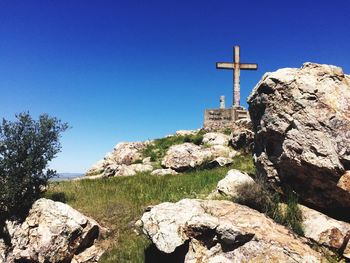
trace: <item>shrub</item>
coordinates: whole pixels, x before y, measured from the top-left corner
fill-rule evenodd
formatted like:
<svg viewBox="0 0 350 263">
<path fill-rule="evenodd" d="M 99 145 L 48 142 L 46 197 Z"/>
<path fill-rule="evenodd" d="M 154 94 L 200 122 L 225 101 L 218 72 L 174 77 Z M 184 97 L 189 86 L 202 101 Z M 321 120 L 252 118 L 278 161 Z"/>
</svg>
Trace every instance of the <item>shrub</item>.
<svg viewBox="0 0 350 263">
<path fill-rule="evenodd" d="M 56 118 L 52 118 L 47 115 L 41 115 L 37 121 L 33 120 L 28 112 L 16 115 L 16 121 L 10 121 L 3 119 L 0 129 L 0 182 L 1 186 L 0 191 L 0 218 L 4 219 L 9 216 L 18 216 L 25 212 L 35 200 L 39 198 L 43 188 L 47 185 L 48 180 L 56 175 L 55 171 L 47 168 L 48 162 L 52 160 L 59 151 L 61 147 L 59 142 L 60 134 L 69 127 Z"/>
<path fill-rule="evenodd" d="M 281 197 L 278 193 L 270 189 L 265 179 L 261 177 L 255 177 L 255 184 L 244 184 L 237 190 L 238 196 L 234 201 L 244 205 L 246 205 L 263 213 L 264 213 L 271 218 L 276 222 L 283 225 L 287 227 L 299 235 L 303 236 L 304 234 L 301 221 L 302 221 L 302 213 L 298 206 L 298 198 L 296 194 L 290 190 L 286 191 L 286 195 Z M 287 204 L 285 206 L 281 206 L 281 200 Z"/>
<path fill-rule="evenodd" d="M 172 145 L 181 144 L 186 142 L 193 143 L 197 145 L 199 145 L 202 143 L 204 131 L 200 131 L 199 132 L 193 135 L 176 135 L 163 138 L 154 140 L 154 142 L 148 145 L 143 151 L 143 156 L 146 157 L 151 157 L 151 161 L 155 162 L 161 160 L 165 155 L 167 151 Z"/>
</svg>

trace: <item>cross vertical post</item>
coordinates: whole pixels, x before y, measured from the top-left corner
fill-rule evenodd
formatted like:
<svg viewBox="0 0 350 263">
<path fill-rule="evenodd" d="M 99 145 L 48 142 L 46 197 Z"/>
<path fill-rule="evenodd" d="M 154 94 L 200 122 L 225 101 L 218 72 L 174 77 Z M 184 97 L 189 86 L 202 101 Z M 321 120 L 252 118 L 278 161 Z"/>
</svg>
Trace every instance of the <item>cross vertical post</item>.
<svg viewBox="0 0 350 263">
<path fill-rule="evenodd" d="M 216 68 L 219 69 L 224 69 L 233 70 L 233 96 L 232 107 L 240 107 L 240 71 L 241 69 L 246 70 L 255 70 L 258 68 L 258 64 L 241 63 L 240 60 L 240 48 L 238 45 L 234 46 L 234 61 L 233 63 L 229 62 L 217 62 L 216 64 Z"/>
<path fill-rule="evenodd" d="M 233 97 L 234 99 L 233 106 L 236 107 L 240 106 L 240 47 L 236 45 L 235 47 L 234 45 L 234 69 L 233 80 L 234 84 L 233 91 Z"/>
</svg>

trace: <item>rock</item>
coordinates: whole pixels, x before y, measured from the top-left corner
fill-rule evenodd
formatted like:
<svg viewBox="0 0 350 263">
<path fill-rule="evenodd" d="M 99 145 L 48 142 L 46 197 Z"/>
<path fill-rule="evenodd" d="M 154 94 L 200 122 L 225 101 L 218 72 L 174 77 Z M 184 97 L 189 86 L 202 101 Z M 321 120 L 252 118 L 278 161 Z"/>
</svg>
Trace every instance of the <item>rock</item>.
<svg viewBox="0 0 350 263">
<path fill-rule="evenodd" d="M 87 176 L 93 176 L 97 175 L 102 174 L 104 170 L 104 166 L 105 162 L 104 160 L 101 160 L 99 161 L 89 169 L 86 173 Z"/>
<path fill-rule="evenodd" d="M 178 173 L 174 170 L 167 168 L 169 169 L 157 169 L 152 172 L 151 171 L 151 175 L 163 176 L 166 175 L 177 175 Z"/>
<path fill-rule="evenodd" d="M 130 165 L 131 166 L 127 165 L 118 165 L 114 171 L 114 175 L 112 176 L 132 176 L 136 175 L 136 171 L 130 167 L 132 166 Z"/>
<path fill-rule="evenodd" d="M 232 158 L 222 157 L 217 157 L 217 158 L 213 160 L 208 164 L 211 166 L 219 166 L 223 167 L 221 166 L 226 166 L 233 163 L 233 162 Z"/>
<path fill-rule="evenodd" d="M 230 138 L 229 136 L 221 133 L 211 132 L 204 134 L 202 143 L 210 145 L 217 145 L 228 146 Z"/>
<path fill-rule="evenodd" d="M 149 212 L 144 213 L 141 219 L 144 233 L 148 236 L 159 250 L 166 253 L 172 253 L 177 249 L 183 248 L 184 254 L 184 263 L 190 263 L 201 262 L 205 263 L 214 262 L 309 262 L 321 262 L 321 255 L 310 248 L 307 244 L 305 239 L 297 237 L 286 228 L 277 224 L 263 214 L 244 206 L 227 201 L 209 200 L 197 200 L 185 199 L 175 203 L 163 203 L 153 207 Z"/>
<path fill-rule="evenodd" d="M 133 165 L 128 166 L 132 169 L 137 173 L 151 172 L 154 169 L 152 165 L 148 164 L 131 164 Z"/>
<path fill-rule="evenodd" d="M 162 161 L 162 167 L 170 168 L 176 171 L 182 171 L 199 166 L 205 162 L 212 159 L 212 154 L 210 150 L 206 148 L 201 147 L 191 143 L 182 143 L 184 144 L 174 145 L 169 148 L 165 156 Z"/>
<path fill-rule="evenodd" d="M 101 160 L 91 167 L 86 173 L 86 175 L 90 176 L 92 175 L 103 174 L 104 177 L 114 176 L 119 169 L 121 165 L 130 165 L 138 161 L 142 161 L 143 156 L 141 151 L 149 144 L 153 141 L 146 141 L 144 142 L 123 142 L 119 143 L 115 146 L 114 150 L 106 155 L 103 160 Z"/>
<path fill-rule="evenodd" d="M 72 263 L 92 263 L 97 262 L 104 252 L 101 248 L 95 246 L 91 246 L 82 252 L 74 256 L 71 262 Z"/>
<path fill-rule="evenodd" d="M 199 132 L 199 128 L 198 130 L 180 130 L 176 131 L 176 133 L 175 134 L 179 136 L 195 135 Z"/>
<path fill-rule="evenodd" d="M 90 253 L 90 257 L 96 259 L 93 261 L 79 261 L 77 256 L 76 262 L 97 262 L 103 251 L 94 246 L 94 242 L 99 236 L 101 228 L 96 221 L 83 215 L 69 206 L 65 204 L 42 198 L 36 201 L 33 205 L 28 215 L 23 223 L 7 222 L 7 229 L 10 236 L 11 244 L 10 252 L 5 262 L 37 262 L 41 263 L 48 262 L 70 262 L 76 254 L 87 253 L 85 249 L 89 248 Z M 96 254 L 92 253 L 94 250 Z"/>
<path fill-rule="evenodd" d="M 5 263 L 7 252 L 8 254 L 8 246 L 7 246 L 2 238 L 0 238 L 0 263 Z"/>
<path fill-rule="evenodd" d="M 216 192 L 222 195 L 228 196 L 234 198 L 238 196 L 238 192 L 241 187 L 244 186 L 248 186 L 256 183 L 255 182 L 248 174 L 235 169 L 231 169 L 223 179 L 219 181 L 217 187 L 215 191 Z"/>
<path fill-rule="evenodd" d="M 142 155 L 142 150 L 146 147 L 147 143 L 139 142 L 121 142 L 123 143 L 118 143 L 115 147 L 112 153 L 107 157 L 107 161 L 111 161 L 116 164 L 120 165 L 124 164 L 125 165 L 129 165 L 136 161 L 140 160 L 141 161 L 143 156 Z"/>
<path fill-rule="evenodd" d="M 309 238 L 313 240 L 319 244 L 338 251 L 341 254 L 349 259 L 350 259 L 350 246 L 349 242 L 350 234 L 350 224 L 345 222 L 336 220 L 325 215 L 315 210 L 309 208 L 305 206 L 299 205 L 299 207 L 302 213 L 302 224 L 304 231 L 305 237 Z"/>
<path fill-rule="evenodd" d="M 151 165 L 152 164 L 151 159 L 151 157 L 147 157 L 143 159 L 142 162 L 144 164 L 150 164 Z"/>
<path fill-rule="evenodd" d="M 213 156 L 213 158 L 222 157 L 234 158 L 235 156 L 239 154 L 238 152 L 230 147 L 221 145 L 214 145 L 209 148 L 208 148 L 211 152 Z"/>
<path fill-rule="evenodd" d="M 256 86 L 248 99 L 250 114 L 255 134 L 254 148 L 255 161 L 258 175 L 266 176 L 271 183 L 279 190 L 283 190 L 285 185 L 297 192 L 302 201 L 312 207 L 338 217 L 350 217 L 350 193 L 344 185 L 345 179 L 350 168 L 350 76 L 344 74 L 341 68 L 333 66 L 305 63 L 301 69 L 288 68 L 265 74 L 262 79 Z"/>
</svg>

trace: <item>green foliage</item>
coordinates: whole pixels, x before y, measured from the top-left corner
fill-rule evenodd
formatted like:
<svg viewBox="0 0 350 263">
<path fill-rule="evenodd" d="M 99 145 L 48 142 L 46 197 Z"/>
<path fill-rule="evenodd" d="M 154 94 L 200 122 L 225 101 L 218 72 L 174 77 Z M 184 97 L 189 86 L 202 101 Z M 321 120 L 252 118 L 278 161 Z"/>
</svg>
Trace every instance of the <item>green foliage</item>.
<svg viewBox="0 0 350 263">
<path fill-rule="evenodd" d="M 231 135 L 232 131 L 232 129 L 231 128 L 227 128 L 222 131 L 225 135 Z"/>
<path fill-rule="evenodd" d="M 194 171 L 174 176 L 153 176 L 148 173 L 143 173 L 130 177 L 115 177 L 102 180 L 89 180 L 56 182 L 51 184 L 46 196 L 58 200 L 65 201 L 76 209 L 93 218 L 103 225 L 108 227 L 111 231 L 110 237 L 104 241 L 109 248 L 100 261 L 104 263 L 109 262 L 130 262 L 137 263 L 145 262 L 144 256 L 145 250 L 150 243 L 146 237 L 134 233 L 132 223 L 139 219 L 143 213 L 145 208 L 150 205 L 155 205 L 165 201 L 175 202 L 185 198 L 205 198 L 216 186 L 218 181 L 222 179 L 226 174 L 228 170 L 233 168 L 242 170 L 247 172 L 251 172 L 253 164 L 251 156 L 239 156 L 232 167 L 222 167 L 209 170 Z M 247 165 L 243 162 L 248 162 L 251 164 Z"/>
<path fill-rule="evenodd" d="M 153 162 L 160 161 L 165 155 L 167 151 L 172 145 L 181 144 L 186 142 L 193 143 L 199 146 L 202 142 L 204 133 L 203 131 L 200 131 L 194 135 L 182 135 L 184 136 L 176 135 L 167 137 L 159 139 L 154 140 L 154 142 L 148 145 L 143 151 L 143 156 L 146 157 L 151 157 L 151 161 Z"/>
<path fill-rule="evenodd" d="M 52 118 L 47 115 L 41 115 L 37 121 L 32 119 L 28 112 L 16 115 L 16 121 L 10 121 L 3 119 L 0 129 L 0 182 L 1 186 L 0 191 L 0 218 L 5 218 L 8 216 L 17 216 L 24 212 L 41 195 L 42 187 L 46 185 L 49 179 L 56 175 L 55 171 L 46 168 L 49 161 L 51 161 L 59 151 L 61 147 L 59 142 L 60 134 L 69 126 L 55 118 Z"/>
<path fill-rule="evenodd" d="M 234 201 L 248 206 L 259 211 L 264 213 L 271 218 L 276 222 L 283 225 L 287 227 L 299 235 L 303 236 L 304 232 L 302 226 L 302 213 L 298 206 L 298 199 L 296 194 L 291 191 L 287 191 L 287 194 L 284 199 L 286 206 L 281 206 L 281 199 L 280 195 L 276 192 L 272 191 L 268 186 L 266 180 L 260 177 L 256 177 L 255 180 L 256 184 L 252 185 L 251 184 L 243 185 L 238 189 L 238 197 Z"/>
</svg>

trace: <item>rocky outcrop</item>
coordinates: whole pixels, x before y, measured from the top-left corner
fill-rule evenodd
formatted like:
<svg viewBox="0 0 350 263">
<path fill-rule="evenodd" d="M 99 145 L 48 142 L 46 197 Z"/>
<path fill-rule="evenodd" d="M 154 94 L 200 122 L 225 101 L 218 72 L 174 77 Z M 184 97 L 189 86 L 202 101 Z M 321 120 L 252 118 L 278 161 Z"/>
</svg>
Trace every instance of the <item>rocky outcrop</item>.
<svg viewBox="0 0 350 263">
<path fill-rule="evenodd" d="M 283 186 L 288 186 L 298 193 L 303 202 L 309 205 L 335 215 L 350 218 L 350 192 L 347 184 L 350 166 L 350 76 L 344 74 L 341 68 L 333 66 L 305 63 L 300 69 L 288 68 L 265 74 L 262 79 L 256 86 L 248 99 L 249 111 L 255 134 L 255 147 L 254 151 L 257 171 L 259 175 L 266 176 L 279 190 L 283 190 Z"/>
<path fill-rule="evenodd" d="M 238 196 L 239 192 L 239 190 L 243 187 L 249 187 L 249 185 L 255 184 L 255 181 L 247 174 L 235 169 L 231 169 L 223 179 L 219 181 L 215 191 L 214 192 L 211 196 L 214 196 L 218 194 L 221 195 L 228 196 L 234 198 Z"/>
<path fill-rule="evenodd" d="M 25 221 L 21 223 L 8 221 L 6 225 L 10 245 L 6 251 L 3 262 L 24 262 L 33 263 L 37 262 L 41 263 L 48 262 L 73 262 L 80 263 L 84 262 L 88 263 L 97 262 L 104 251 L 93 244 L 103 230 L 96 221 L 83 215 L 69 206 L 65 204 L 46 199 L 40 199 L 33 204 Z"/>
<path fill-rule="evenodd" d="M 107 154 L 104 159 L 99 161 L 91 168 L 87 171 L 86 175 L 90 176 L 94 176 L 93 178 L 107 177 L 114 176 L 131 176 L 137 173 L 142 172 L 148 172 L 153 170 L 153 168 L 148 160 L 143 158 L 142 150 L 151 142 L 147 141 L 145 142 L 124 142 L 117 144 L 112 152 Z M 136 163 L 134 162 L 144 162 L 142 163 Z"/>
<path fill-rule="evenodd" d="M 161 252 L 172 253 L 181 247 L 184 254 L 182 262 L 190 263 L 201 262 L 205 263 L 210 262 L 294 262 L 321 262 L 321 256 L 306 244 L 306 240 L 297 237 L 284 227 L 277 224 L 263 214 L 244 206 L 227 201 L 201 200 L 184 199 L 176 203 L 163 203 L 154 207 L 143 215 L 141 220 L 144 232 L 152 241 Z"/>
<path fill-rule="evenodd" d="M 170 168 L 176 171 L 183 171 L 189 169 L 194 168 L 201 165 L 206 161 L 212 160 L 212 153 L 209 149 L 201 147 L 192 143 L 184 143 L 182 144 L 174 145 L 170 147 L 162 161 L 162 167 Z"/>
</svg>

